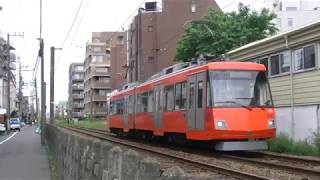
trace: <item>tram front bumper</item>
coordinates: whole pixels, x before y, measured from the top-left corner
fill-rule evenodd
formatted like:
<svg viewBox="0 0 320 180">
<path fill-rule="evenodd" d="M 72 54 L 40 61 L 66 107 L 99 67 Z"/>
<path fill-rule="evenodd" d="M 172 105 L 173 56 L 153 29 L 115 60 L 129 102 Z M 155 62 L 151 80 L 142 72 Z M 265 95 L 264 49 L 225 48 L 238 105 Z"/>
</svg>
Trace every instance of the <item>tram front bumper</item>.
<svg viewBox="0 0 320 180">
<path fill-rule="evenodd" d="M 220 141 L 222 142 L 217 142 L 215 146 L 215 150 L 222 151 L 239 151 L 256 150 L 266 150 L 267 148 L 267 142 L 265 141 Z"/>
</svg>

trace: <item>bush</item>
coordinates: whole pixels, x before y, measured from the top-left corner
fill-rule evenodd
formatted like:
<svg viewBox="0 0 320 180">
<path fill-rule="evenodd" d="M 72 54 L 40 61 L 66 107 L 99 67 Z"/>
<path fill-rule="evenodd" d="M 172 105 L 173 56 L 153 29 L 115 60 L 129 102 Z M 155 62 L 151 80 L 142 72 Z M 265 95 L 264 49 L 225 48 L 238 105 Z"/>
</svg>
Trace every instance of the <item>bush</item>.
<svg viewBox="0 0 320 180">
<path fill-rule="evenodd" d="M 268 140 L 268 147 L 269 151 L 281 153 L 285 153 L 297 155 L 299 155 L 320 156 L 320 136 L 319 134 L 315 134 L 313 138 L 312 136 L 313 141 L 304 140 L 302 141 L 295 141 L 291 139 L 288 135 L 281 133 L 275 138 L 270 140 Z"/>
</svg>

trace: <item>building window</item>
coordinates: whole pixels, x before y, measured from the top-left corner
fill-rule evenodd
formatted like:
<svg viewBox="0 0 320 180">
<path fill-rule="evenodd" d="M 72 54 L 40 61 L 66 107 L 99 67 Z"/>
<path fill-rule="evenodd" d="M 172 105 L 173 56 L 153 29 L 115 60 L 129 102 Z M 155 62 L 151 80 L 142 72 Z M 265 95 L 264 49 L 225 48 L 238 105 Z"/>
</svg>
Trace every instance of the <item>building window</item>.
<svg viewBox="0 0 320 180">
<path fill-rule="evenodd" d="M 148 32 L 153 32 L 153 27 L 154 26 L 150 25 L 148 27 Z"/>
<path fill-rule="evenodd" d="M 101 49 L 103 48 L 99 47 L 95 46 L 97 47 L 93 47 L 93 52 L 101 52 L 103 50 Z"/>
<path fill-rule="evenodd" d="M 106 96 L 107 92 L 107 90 L 99 90 L 98 93 L 100 96 Z"/>
<path fill-rule="evenodd" d="M 291 61 L 291 53 L 290 51 L 286 51 L 282 53 L 280 57 L 280 72 L 283 73 L 288 72 L 290 71 Z"/>
<path fill-rule="evenodd" d="M 196 0 L 192 0 L 191 5 L 191 12 L 194 13 L 196 12 Z"/>
<path fill-rule="evenodd" d="M 286 7 L 286 11 L 297 11 L 297 7 Z"/>
<path fill-rule="evenodd" d="M 290 55 L 290 51 L 287 51 L 280 54 L 271 56 L 270 59 L 271 72 L 269 73 L 272 75 L 276 75 L 282 73 L 289 72 L 290 70 L 290 63 L 291 59 Z"/>
<path fill-rule="evenodd" d="M 105 67 L 96 67 L 96 72 L 109 72 L 109 68 Z"/>
<path fill-rule="evenodd" d="M 103 61 L 103 56 L 99 56 L 93 55 L 92 57 L 92 61 L 90 62 L 95 63 L 102 63 Z"/>
<path fill-rule="evenodd" d="M 294 70 L 297 71 L 304 69 L 312 68 L 315 67 L 315 48 L 313 45 L 302 48 L 294 50 L 293 53 L 294 66 Z"/>
<path fill-rule="evenodd" d="M 260 58 L 259 63 L 264 65 L 266 69 L 267 75 L 268 73 L 269 68 L 268 63 L 268 58 L 267 57 L 262 59 L 261 60 Z"/>
<path fill-rule="evenodd" d="M 84 67 L 82 66 L 75 66 L 75 70 L 78 71 L 83 71 L 84 69 Z"/>
<path fill-rule="evenodd" d="M 288 27 L 293 27 L 293 18 L 288 18 Z"/>
<path fill-rule="evenodd" d="M 148 62 L 151 63 L 155 62 L 154 61 L 154 57 L 153 56 L 149 56 L 148 58 Z"/>
<path fill-rule="evenodd" d="M 270 72 L 272 77 L 272 75 L 280 74 L 280 55 L 273 55 L 275 56 L 271 56 L 270 58 L 271 72 Z"/>
</svg>

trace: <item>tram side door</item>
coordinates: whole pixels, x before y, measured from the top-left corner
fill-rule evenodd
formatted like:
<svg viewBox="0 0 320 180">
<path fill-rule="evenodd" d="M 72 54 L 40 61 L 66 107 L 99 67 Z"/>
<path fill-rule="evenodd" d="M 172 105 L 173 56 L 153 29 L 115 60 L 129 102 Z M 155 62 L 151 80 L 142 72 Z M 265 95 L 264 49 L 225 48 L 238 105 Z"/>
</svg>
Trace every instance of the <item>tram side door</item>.
<svg viewBox="0 0 320 180">
<path fill-rule="evenodd" d="M 188 81 L 187 92 L 188 95 L 187 100 L 187 109 L 188 129 L 191 130 L 203 130 L 204 128 L 205 112 L 205 105 L 206 99 L 205 95 L 206 85 L 206 72 L 200 72 L 202 73 L 195 74 L 188 77 Z"/>
<path fill-rule="evenodd" d="M 129 123 L 128 119 L 129 107 L 130 104 L 129 103 L 129 97 L 125 97 L 124 100 L 124 122 L 125 128 L 128 128 L 128 121 Z"/>
<path fill-rule="evenodd" d="M 162 121 L 163 105 L 163 85 L 162 85 L 155 87 L 154 92 L 154 112 L 153 110 L 154 116 L 154 121 L 155 121 L 154 125 L 156 129 L 162 128 Z"/>
</svg>

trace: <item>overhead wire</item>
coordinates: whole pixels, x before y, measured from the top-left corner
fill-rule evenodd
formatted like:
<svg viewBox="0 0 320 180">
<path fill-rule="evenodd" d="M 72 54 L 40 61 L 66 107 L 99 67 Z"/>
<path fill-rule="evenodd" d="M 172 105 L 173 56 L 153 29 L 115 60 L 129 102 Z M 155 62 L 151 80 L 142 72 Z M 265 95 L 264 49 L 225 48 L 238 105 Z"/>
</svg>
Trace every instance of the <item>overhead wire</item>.
<svg viewBox="0 0 320 180">
<path fill-rule="evenodd" d="M 65 38 L 64 39 L 64 40 L 61 45 L 60 47 L 63 48 L 65 43 L 66 43 L 67 40 L 73 28 L 74 24 L 75 23 L 78 16 L 83 3 L 83 0 L 80 2 L 80 3 L 74 18 L 72 23 L 67 33 Z"/>
</svg>

